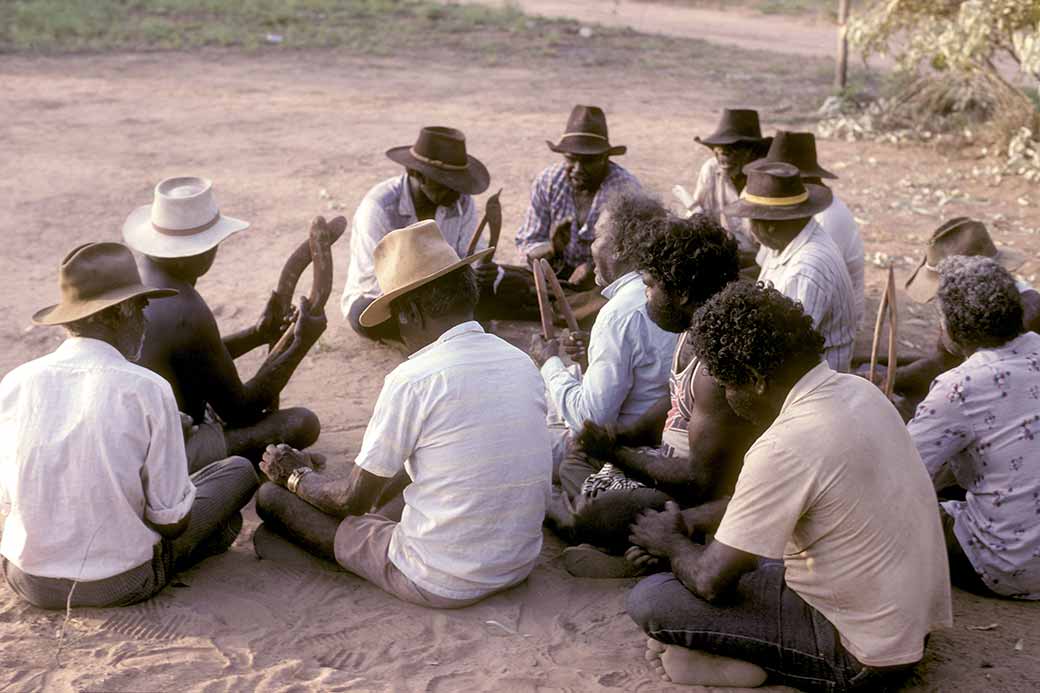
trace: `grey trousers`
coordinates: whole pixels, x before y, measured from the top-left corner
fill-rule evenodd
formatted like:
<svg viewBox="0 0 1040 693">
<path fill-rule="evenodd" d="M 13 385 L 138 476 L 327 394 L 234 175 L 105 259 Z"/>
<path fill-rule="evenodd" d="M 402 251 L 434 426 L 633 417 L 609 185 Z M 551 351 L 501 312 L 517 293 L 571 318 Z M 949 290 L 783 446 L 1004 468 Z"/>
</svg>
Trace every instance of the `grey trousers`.
<svg viewBox="0 0 1040 693">
<path fill-rule="evenodd" d="M 101 607 L 124 606 L 148 599 L 163 589 L 177 572 L 184 570 L 210 556 L 225 552 L 234 541 L 242 527 L 241 509 L 250 501 L 258 486 L 258 479 L 251 462 L 243 457 L 232 457 L 212 463 L 190 477 L 197 490 L 187 528 L 183 534 L 172 540 L 163 539 L 153 547 L 153 556 L 151 560 L 117 575 L 102 580 L 79 582 L 67 579 L 34 576 L 23 572 L 4 558 L 0 558 L 0 572 L 13 591 L 31 604 L 44 609 L 65 609 L 71 592 L 71 607 Z"/>
</svg>

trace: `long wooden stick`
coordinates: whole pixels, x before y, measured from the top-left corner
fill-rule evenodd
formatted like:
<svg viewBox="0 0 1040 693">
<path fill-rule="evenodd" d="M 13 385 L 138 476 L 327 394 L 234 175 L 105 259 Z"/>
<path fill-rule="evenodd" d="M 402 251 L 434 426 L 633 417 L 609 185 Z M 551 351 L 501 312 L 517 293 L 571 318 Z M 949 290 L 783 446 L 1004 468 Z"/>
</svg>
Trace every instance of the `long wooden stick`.
<svg viewBox="0 0 1040 693">
<path fill-rule="evenodd" d="M 547 293 L 546 279 L 540 262 L 534 262 L 532 268 L 534 275 L 536 292 L 538 300 L 543 337 L 547 340 L 553 339 L 555 335 L 552 312 Z"/>
<path fill-rule="evenodd" d="M 496 247 L 501 228 L 502 215 L 499 197 L 502 191 L 501 187 L 497 192 L 488 198 L 486 202 L 484 214 L 476 230 L 470 240 L 467 250 L 467 256 L 474 254 L 485 226 L 491 226 L 489 247 Z"/>
<path fill-rule="evenodd" d="M 568 327 L 572 333 L 580 331 L 579 325 L 572 309 L 564 293 L 563 289 L 550 264 L 544 257 L 538 261 L 542 265 L 543 275 L 547 281 L 548 287 L 552 292 L 556 299 L 557 305 L 565 320 Z"/>
<path fill-rule="evenodd" d="M 894 390 L 898 357 L 897 350 L 898 316 L 895 279 L 893 266 L 889 265 L 889 270 L 887 290 L 888 296 L 889 318 L 888 365 L 884 389 L 885 395 L 890 397 Z"/>
</svg>

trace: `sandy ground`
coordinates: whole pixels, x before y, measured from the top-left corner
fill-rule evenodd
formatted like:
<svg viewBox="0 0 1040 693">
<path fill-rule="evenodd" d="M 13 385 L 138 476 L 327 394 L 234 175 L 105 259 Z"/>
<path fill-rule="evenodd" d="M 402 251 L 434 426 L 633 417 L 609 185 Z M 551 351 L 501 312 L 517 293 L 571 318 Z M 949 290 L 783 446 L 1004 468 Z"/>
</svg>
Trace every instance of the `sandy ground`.
<svg viewBox="0 0 1040 693">
<path fill-rule="evenodd" d="M 200 286 L 227 331 L 254 321 L 285 257 L 304 235 L 310 216 L 351 212 L 370 185 L 398 172 L 382 151 L 412 140 L 421 124 L 451 123 L 467 131 L 471 151 L 488 163 L 505 208 L 505 241 L 517 227 L 532 177 L 554 159 L 542 142 L 559 134 L 573 102 L 597 102 L 609 110 L 612 140 L 631 145 L 623 162 L 651 189 L 665 194 L 676 181 L 692 186 L 694 171 L 707 153 L 691 136 L 710 131 L 719 107 L 736 102 L 760 107 L 768 128 L 791 123 L 796 114 L 740 79 L 709 86 L 679 74 L 638 75 L 591 67 L 576 75 L 564 65 L 485 69 L 457 61 L 370 61 L 333 53 L 272 53 L 249 57 L 215 51 L 198 55 L 164 54 L 29 58 L 6 56 L 0 64 L 0 142 L 4 142 L 4 175 L 0 176 L 0 275 L 0 374 L 57 346 L 58 330 L 30 328 L 30 314 L 56 297 L 56 263 L 74 246 L 88 240 L 118 239 L 123 218 L 134 206 L 150 202 L 153 184 L 169 174 L 192 173 L 212 176 L 223 211 L 255 222 L 252 229 L 228 241 Z M 540 563 L 523 586 L 462 612 L 438 613 L 398 603 L 355 577 L 257 560 L 248 541 L 257 521 L 253 511 L 234 550 L 189 572 L 151 602 L 129 609 L 73 611 L 59 658 L 57 637 L 64 617 L 25 606 L 0 585 L 0 691 L 242 691 L 246 690 L 529 691 L 671 690 L 645 667 L 640 633 L 623 612 L 629 581 L 592 581 L 569 578 L 559 565 L 560 543 L 548 536 Z M 1036 272 L 1036 191 L 1014 180 L 999 188 L 969 176 L 975 162 L 920 148 L 824 143 L 822 160 L 842 176 L 837 188 L 862 222 L 869 255 L 895 258 L 902 281 L 920 242 L 942 218 L 966 212 L 990 221 L 999 240 L 1027 248 L 1034 258 L 1022 272 Z M 1025 691 L 1040 687 L 1040 634 L 1037 605 L 984 600 L 956 592 L 954 630 L 936 634 L 917 689 Z M 383 377 L 401 358 L 392 350 L 362 342 L 331 312 L 329 330 L 287 388 L 282 402 L 312 406 L 324 423 L 318 450 L 344 460 L 356 452 Z M 905 351 L 928 343 L 934 320 L 930 307 L 903 312 Z M 343 285 L 345 238 L 338 247 L 337 294 Z M 875 294 L 882 272 L 868 264 L 869 291 Z M 259 358 L 245 357 L 239 367 L 250 374 Z M 934 193 L 958 190 L 944 204 Z M 515 255 L 508 243 L 499 257 Z M 967 629 L 997 623 L 990 631 Z"/>
</svg>

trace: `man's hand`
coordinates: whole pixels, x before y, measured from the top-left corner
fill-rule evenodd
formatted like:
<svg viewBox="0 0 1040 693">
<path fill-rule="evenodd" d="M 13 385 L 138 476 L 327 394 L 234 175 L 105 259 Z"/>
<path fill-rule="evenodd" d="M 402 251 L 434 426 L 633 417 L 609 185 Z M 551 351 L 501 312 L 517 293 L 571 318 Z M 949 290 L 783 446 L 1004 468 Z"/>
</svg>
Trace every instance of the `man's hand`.
<svg viewBox="0 0 1040 693">
<path fill-rule="evenodd" d="M 587 419 L 577 437 L 577 444 L 589 457 L 603 461 L 611 461 L 615 458 L 615 454 L 618 446 L 616 426 L 612 425 L 599 425 Z"/>
<path fill-rule="evenodd" d="M 266 343 L 276 342 L 290 325 L 296 317 L 297 311 L 296 307 L 284 305 L 277 293 L 272 292 L 266 304 L 262 314 L 254 329 L 259 337 Z"/>
<path fill-rule="evenodd" d="M 569 332 L 562 342 L 562 349 L 572 361 L 579 364 L 583 369 L 587 369 L 588 363 L 587 351 L 588 349 L 589 333 L 584 331 L 578 331 L 576 332 Z"/>
<path fill-rule="evenodd" d="M 489 291 L 493 289 L 494 283 L 497 280 L 499 269 L 498 265 L 492 261 L 485 260 L 473 265 L 477 277 L 478 283 L 482 291 Z"/>
<path fill-rule="evenodd" d="M 678 542 L 687 541 L 688 534 L 678 505 L 672 501 L 667 501 L 664 510 L 659 512 L 650 510 L 643 512 L 631 527 L 631 533 L 629 540 L 632 544 L 641 547 L 649 554 L 659 557 L 668 557 L 674 545 Z"/>
<path fill-rule="evenodd" d="M 529 354 L 539 368 L 547 361 L 554 356 L 559 356 L 561 351 L 559 343 L 556 339 L 547 340 L 539 333 L 532 335 L 531 345 L 529 349 Z"/>
<path fill-rule="evenodd" d="M 624 554 L 626 560 L 639 570 L 643 570 L 658 563 L 659 559 L 646 551 L 642 547 L 636 546 L 631 546 Z"/>
<path fill-rule="evenodd" d="M 294 470 L 301 467 L 311 467 L 311 458 L 308 454 L 295 449 L 285 444 L 268 445 L 263 454 L 259 467 L 272 482 L 284 486 L 287 480 Z"/>
<path fill-rule="evenodd" d="M 570 276 L 566 281 L 571 285 L 582 288 L 590 288 L 594 284 L 595 276 L 593 263 L 589 262 L 585 262 L 577 266 Z"/>
<path fill-rule="evenodd" d="M 315 343 L 327 327 L 327 320 L 323 309 L 316 314 L 312 312 L 308 297 L 302 296 L 300 299 L 294 333 L 293 347 L 300 345 L 308 348 Z"/>
<path fill-rule="evenodd" d="M 533 267 L 534 263 L 542 259 L 551 260 L 554 256 L 554 251 L 551 243 L 547 242 L 543 242 L 533 246 L 527 251 L 526 255 L 527 261 L 529 266 Z"/>
<path fill-rule="evenodd" d="M 573 218 L 567 217 L 556 226 L 550 233 L 550 242 L 555 256 L 559 257 L 563 257 L 566 249 L 570 244 L 573 225 Z"/>
</svg>

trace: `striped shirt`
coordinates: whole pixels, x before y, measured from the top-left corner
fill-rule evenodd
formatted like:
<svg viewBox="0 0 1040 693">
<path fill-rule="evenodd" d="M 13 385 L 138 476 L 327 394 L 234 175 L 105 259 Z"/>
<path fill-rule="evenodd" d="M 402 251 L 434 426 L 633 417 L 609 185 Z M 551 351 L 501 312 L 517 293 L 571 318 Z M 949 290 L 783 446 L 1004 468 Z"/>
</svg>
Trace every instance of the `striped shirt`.
<svg viewBox="0 0 1040 693">
<path fill-rule="evenodd" d="M 566 161 L 547 168 L 537 177 L 532 186 L 531 201 L 522 225 L 516 234 L 515 241 L 522 254 L 526 255 L 533 246 L 549 241 L 551 232 L 568 217 L 572 220 L 572 231 L 570 241 L 565 251 L 563 260 L 566 268 L 573 269 L 584 263 L 591 261 L 591 245 L 595 237 L 595 226 L 601 210 L 612 192 L 625 188 L 640 189 L 639 181 L 624 168 L 612 162 L 608 162 L 608 172 L 596 193 L 584 224 L 578 225 L 573 190 L 567 172 Z"/>
<path fill-rule="evenodd" d="M 856 331 L 855 310 L 855 294 L 849 274 L 839 249 L 831 238 L 815 220 L 811 220 L 799 234 L 781 251 L 767 249 L 758 255 L 762 265 L 758 280 L 772 285 L 784 295 L 801 302 L 804 312 L 812 318 L 814 326 L 824 337 L 824 357 L 833 370 L 846 373 L 850 367 Z"/>
</svg>

